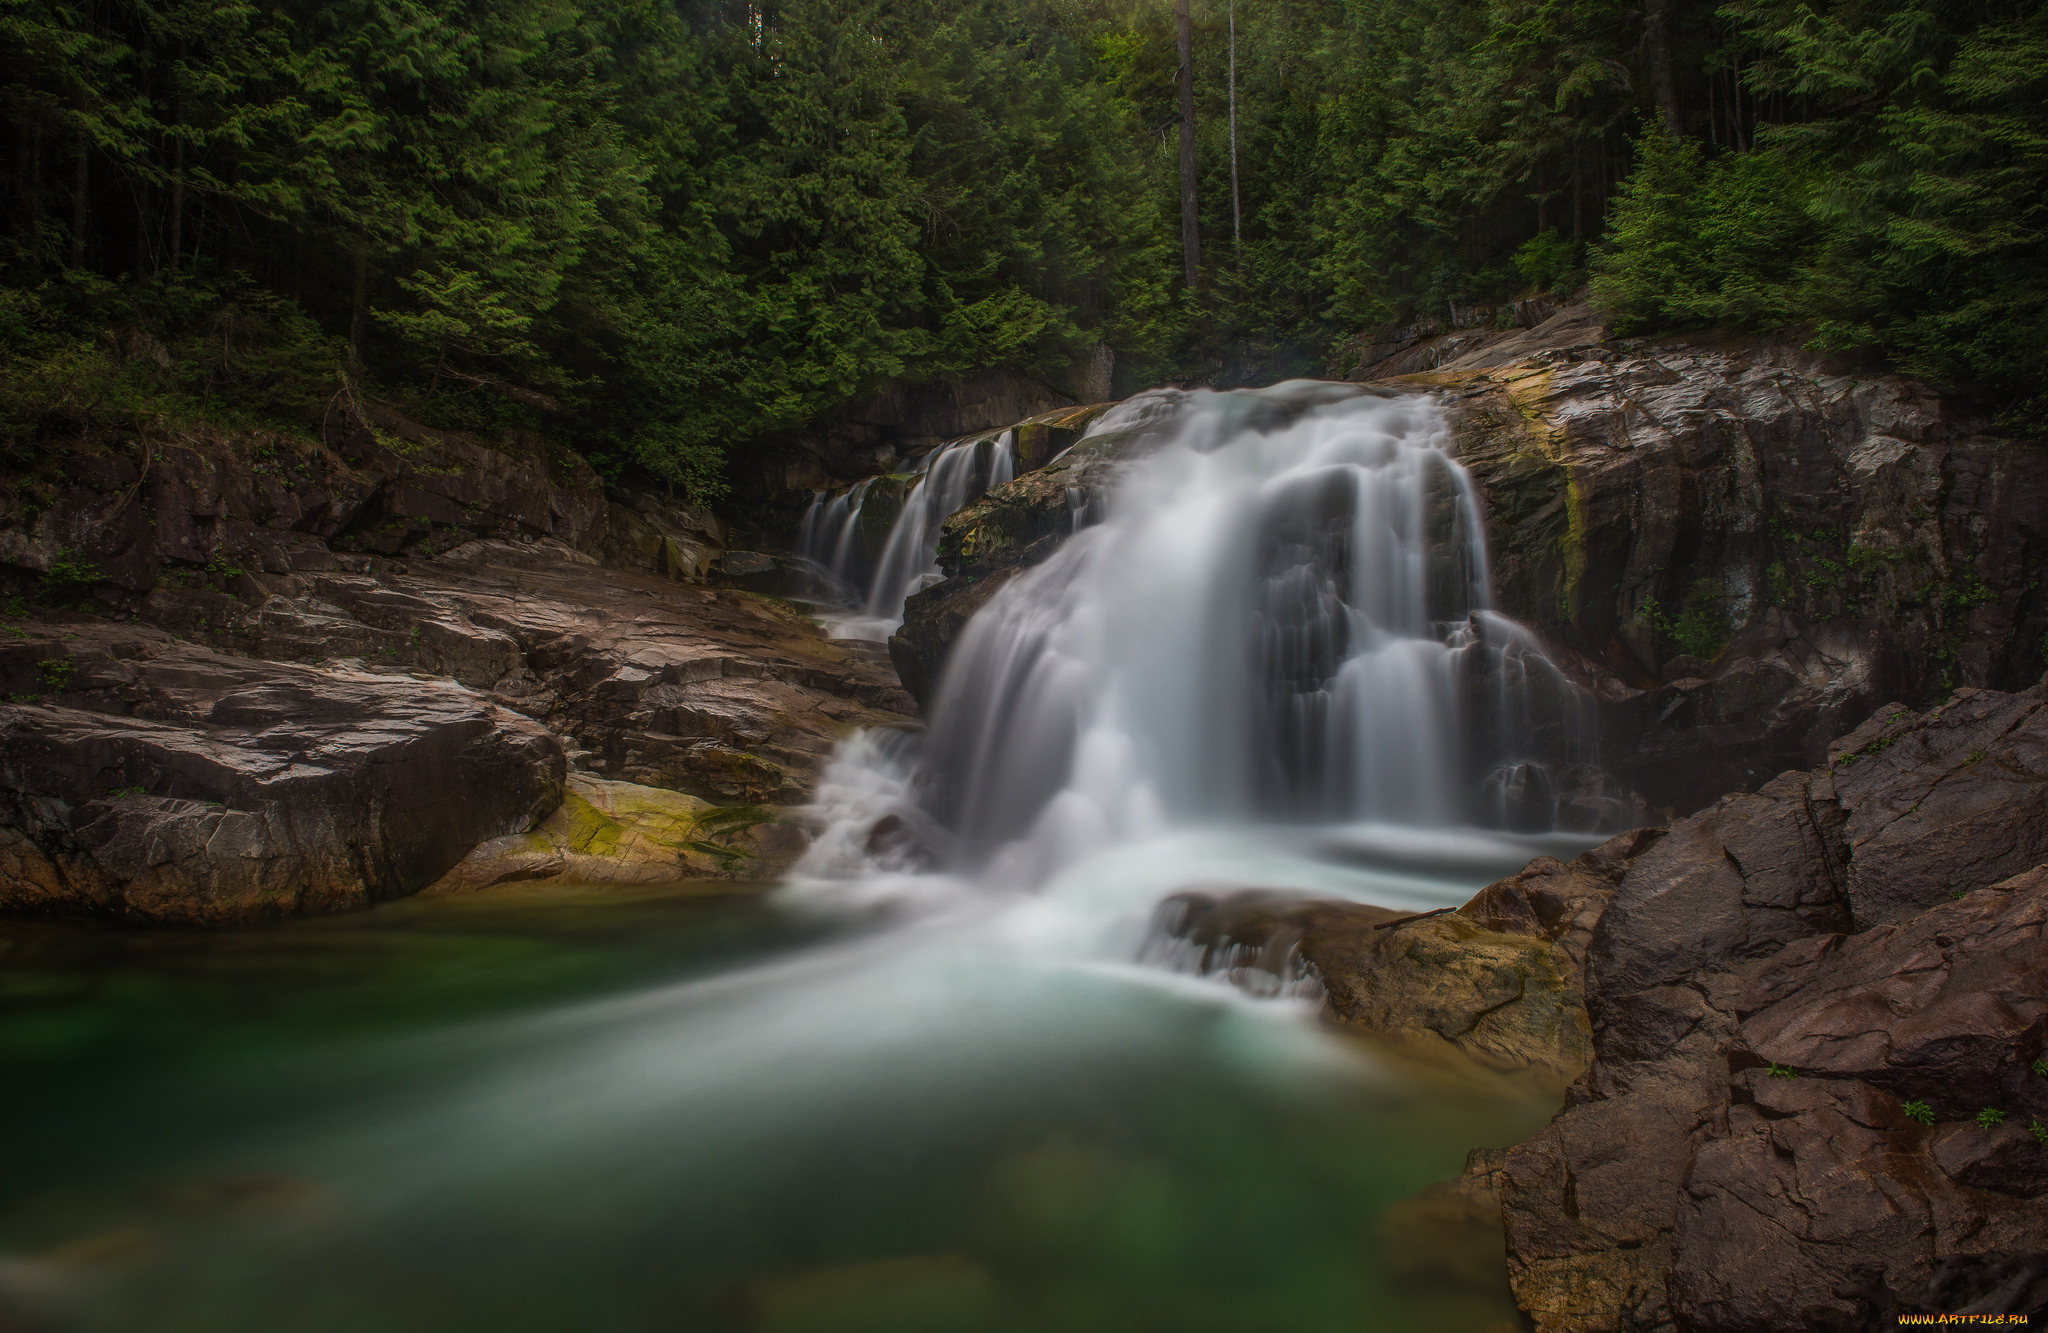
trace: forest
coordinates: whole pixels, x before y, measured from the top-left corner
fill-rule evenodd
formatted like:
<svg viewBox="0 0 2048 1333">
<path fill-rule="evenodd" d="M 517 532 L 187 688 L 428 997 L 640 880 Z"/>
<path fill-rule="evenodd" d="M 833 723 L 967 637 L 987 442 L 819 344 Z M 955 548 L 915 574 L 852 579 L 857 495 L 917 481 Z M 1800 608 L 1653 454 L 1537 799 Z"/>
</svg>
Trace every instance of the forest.
<svg viewBox="0 0 2048 1333">
<path fill-rule="evenodd" d="M 882 381 L 930 382 L 997 365 L 1051 376 L 1101 343 L 1115 351 L 1119 391 L 1159 382 L 1245 383 L 1330 370 L 1343 341 L 1390 320 L 1588 287 L 1620 334 L 1713 325 L 1792 330 L 1818 347 L 1865 349 L 1978 403 L 2011 434 L 2048 429 L 2048 5 L 2028 0 L 1179 0 L 729 0 L 6 0 L 0 11 L 0 154 L 8 201 L 0 229 L 0 442 L 18 466 L 67 437 L 203 421 L 303 430 L 352 394 L 376 395 L 437 426 L 535 428 L 576 447 L 612 478 L 634 473 L 715 500 L 730 457 L 799 429 Z"/>
</svg>

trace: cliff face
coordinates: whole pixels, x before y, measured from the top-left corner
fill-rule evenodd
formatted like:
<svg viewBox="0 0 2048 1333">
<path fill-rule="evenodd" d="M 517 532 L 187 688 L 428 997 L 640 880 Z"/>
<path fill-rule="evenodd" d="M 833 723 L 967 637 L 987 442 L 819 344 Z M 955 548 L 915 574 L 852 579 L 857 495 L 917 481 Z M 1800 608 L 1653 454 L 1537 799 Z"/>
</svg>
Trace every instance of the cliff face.
<svg viewBox="0 0 2048 1333">
<path fill-rule="evenodd" d="M 1604 762 L 1660 805 L 1683 811 L 1821 758 L 1828 743 L 1889 699 L 1925 704 L 1959 685 L 2013 689 L 2042 674 L 2048 603 L 2038 584 L 2048 557 L 2048 449 L 1987 437 L 1923 387 L 1891 375 L 1858 374 L 1782 344 L 1697 342 L 1636 346 L 1600 342 L 1597 329 L 1561 316 L 1549 325 L 1409 379 L 1446 394 L 1461 456 L 1486 493 L 1497 602 L 1575 657 L 1602 700 Z"/>
<path fill-rule="evenodd" d="M 2048 1309 L 2048 956 L 2048 710 L 2048 686 L 2013 695 L 1967 690 L 1926 716 L 1888 708 L 1838 744 L 1828 768 L 1786 775 L 1682 822 L 1627 865 L 1592 933 L 1584 984 L 1594 1058 L 1551 1126 L 1505 1156 L 1500 1181 L 1512 1283 L 1540 1333 L 1627 1329 L 1889 1328 L 1899 1313 L 2024 1314 Z"/>
<path fill-rule="evenodd" d="M 2040 677 L 2048 645 L 2048 448 L 1994 438 L 1923 387 L 1895 376 L 1859 372 L 1779 342 L 1738 341 L 1613 342 L 1584 307 L 1570 307 L 1533 329 L 1458 332 L 1408 347 L 1359 373 L 1434 366 L 1377 382 L 1390 392 L 1438 392 L 1449 408 L 1457 452 L 1485 494 L 1497 604 L 1535 629 L 1600 704 L 1602 764 L 1658 807 L 1682 812 L 1820 759 L 1829 743 L 1889 699 L 1924 705 L 1959 685 L 2016 689 Z M 994 490 L 947 522 L 939 558 L 949 578 L 912 600 L 892 651 L 907 688 L 922 698 L 960 626 L 1000 585 L 1049 553 L 1112 478 L 1133 441 L 1093 437 L 1046 472 Z"/>
</svg>

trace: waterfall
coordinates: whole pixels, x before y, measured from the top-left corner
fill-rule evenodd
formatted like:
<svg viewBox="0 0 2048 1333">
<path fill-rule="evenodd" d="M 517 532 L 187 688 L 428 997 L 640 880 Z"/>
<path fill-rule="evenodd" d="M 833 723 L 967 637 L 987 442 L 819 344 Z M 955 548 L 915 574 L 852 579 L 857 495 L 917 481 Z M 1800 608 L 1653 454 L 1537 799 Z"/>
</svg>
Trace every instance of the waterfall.
<svg viewBox="0 0 2048 1333">
<path fill-rule="evenodd" d="M 838 495 L 818 493 L 807 511 L 799 533 L 798 553 L 813 574 L 808 598 L 828 608 L 823 618 L 831 638 L 885 641 L 901 623 L 907 598 L 942 577 L 936 559 L 940 529 L 946 519 L 990 488 L 1014 479 L 1014 432 L 1006 431 L 944 444 L 927 455 L 911 478 L 899 508 L 872 511 L 869 507 L 905 478 L 871 478 Z M 886 529 L 872 519 L 886 520 Z"/>
<path fill-rule="evenodd" d="M 1176 830 L 1263 826 L 1542 831 L 1567 823 L 1588 832 L 1602 817 L 1570 790 L 1590 754 L 1590 709 L 1528 631 L 1492 610 L 1482 509 L 1473 481 L 1448 452 L 1449 432 L 1441 409 L 1426 395 L 1381 396 L 1342 384 L 1295 382 L 1256 392 L 1152 392 L 1112 410 L 1090 433 L 1139 430 L 1153 435 L 1084 526 L 1046 562 L 1005 585 L 960 634 L 929 709 L 929 733 L 913 758 L 902 744 L 849 748 L 832 779 L 836 798 L 810 869 L 934 866 L 1030 884 L 1097 852 Z"/>
</svg>

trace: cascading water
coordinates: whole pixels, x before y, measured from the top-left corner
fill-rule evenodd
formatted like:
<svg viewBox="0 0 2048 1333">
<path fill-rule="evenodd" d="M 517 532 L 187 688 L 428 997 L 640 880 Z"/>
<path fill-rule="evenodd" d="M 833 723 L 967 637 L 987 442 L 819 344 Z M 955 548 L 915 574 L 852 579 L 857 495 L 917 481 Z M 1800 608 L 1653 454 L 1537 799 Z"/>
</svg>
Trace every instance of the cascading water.
<svg viewBox="0 0 2048 1333">
<path fill-rule="evenodd" d="M 917 757 L 869 742 L 843 754 L 813 871 L 935 866 L 1009 884 L 1036 884 L 1093 854 L 1181 830 L 1299 826 L 1548 831 L 1558 824 L 1560 775 L 1588 751 L 1585 704 L 1527 631 L 1491 611 L 1482 514 L 1472 481 L 1450 455 L 1443 413 L 1427 396 L 1382 397 L 1345 385 L 1299 381 L 1263 391 L 1146 394 L 1104 416 L 1089 433 L 1141 430 L 1159 438 L 1127 468 L 1100 514 L 1046 562 L 1004 588 L 962 633 L 929 710 L 930 730 Z M 1571 810 L 1584 832 L 1598 825 L 1599 811 Z"/>
<path fill-rule="evenodd" d="M 1085 498 L 1068 546 L 1002 590 L 966 632 L 933 706 L 931 734 L 877 730 L 850 739 L 819 789 L 820 836 L 802 873 L 772 896 L 507 886 L 264 930 L 111 944 L 106 933 L 16 950 L 39 1002 L 0 1010 L 1 1132 L 39 1146 L 0 1187 L 0 1325 L 113 1333 L 198 1327 L 223 1333 L 697 1328 L 749 1332 L 1282 1327 L 1302 1333 L 1506 1326 L 1498 1241 L 1385 1243 L 1397 1201 L 1457 1173 L 1469 1147 L 1521 1140 L 1556 1109 L 1516 1081 L 1384 1061 L 1305 1018 L 1312 979 L 1289 968 L 1284 939 L 1256 947 L 1191 919 L 1243 888 L 1361 899 L 1404 911 L 1449 906 L 1553 844 L 1513 828 L 1549 824 L 1572 735 L 1571 694 L 1525 633 L 1489 611 L 1477 506 L 1430 401 L 1298 384 L 1258 393 L 1145 395 L 1102 425 L 1159 436 L 1107 497 Z M 903 523 L 899 582 L 915 572 L 965 456 L 934 460 L 919 526 Z M 876 482 L 814 525 L 826 551 L 878 492 Z M 248 975 L 281 1003 L 222 1005 L 222 980 Z"/>
<path fill-rule="evenodd" d="M 1006 432 L 945 444 L 925 457 L 894 516 L 868 509 L 887 490 L 891 478 L 869 478 L 837 496 L 821 493 L 808 510 L 799 534 L 798 553 L 814 572 L 813 599 L 831 609 L 823 618 L 831 638 L 885 641 L 901 623 L 906 599 L 940 577 L 936 556 L 940 527 L 946 519 L 991 487 L 1011 480 L 1014 474 L 1014 434 Z M 886 535 L 875 540 L 882 530 L 875 517 L 889 518 Z"/>
</svg>

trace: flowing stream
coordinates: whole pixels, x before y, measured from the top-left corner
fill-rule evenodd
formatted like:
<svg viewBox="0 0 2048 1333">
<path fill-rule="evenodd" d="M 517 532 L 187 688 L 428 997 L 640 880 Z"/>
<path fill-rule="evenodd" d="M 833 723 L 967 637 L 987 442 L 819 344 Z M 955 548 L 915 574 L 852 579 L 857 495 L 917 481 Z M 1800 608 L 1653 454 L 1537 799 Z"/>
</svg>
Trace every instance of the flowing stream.
<svg viewBox="0 0 2048 1333">
<path fill-rule="evenodd" d="M 1006 586 L 967 629 L 932 703 L 929 733 L 869 732 L 845 743 L 817 798 L 818 841 L 792 880 L 771 890 L 512 888 L 246 932 L 130 932 L 46 923 L 0 925 L 0 1073 L 12 1092 L 0 1109 L 0 1327 L 108 1330 L 678 1329 L 759 1333 L 1489 1329 L 1511 1319 L 1494 1234 L 1401 1201 L 1457 1173 L 1466 1149 L 1524 1138 L 1555 1108 L 1557 1088 L 1369 1047 L 1314 1023 L 1314 1003 L 1175 971 L 1155 929 L 1160 901 L 1190 887 L 1260 887 L 1420 910 L 1455 904 L 1534 853 L 1588 846 L 1604 813 L 1578 777 L 1590 741 L 1571 690 L 1526 634 L 1491 612 L 1479 511 L 1431 400 L 1296 383 L 1258 392 L 1146 395 L 1096 426 L 1146 441 L 1086 526 L 1048 561 Z M 899 566 L 924 578 L 935 499 Z M 938 457 L 918 486 L 954 485 Z"/>
<path fill-rule="evenodd" d="M 1011 431 L 944 444 L 927 455 L 910 477 L 872 478 L 836 496 L 820 492 L 807 512 L 798 535 L 798 553 L 812 573 L 811 598 L 826 609 L 822 617 L 830 637 L 884 642 L 902 623 L 906 599 L 941 577 L 936 552 L 943 521 L 990 488 L 1014 478 L 1014 439 Z"/>
</svg>

